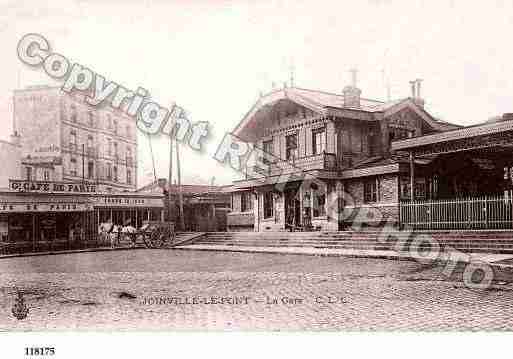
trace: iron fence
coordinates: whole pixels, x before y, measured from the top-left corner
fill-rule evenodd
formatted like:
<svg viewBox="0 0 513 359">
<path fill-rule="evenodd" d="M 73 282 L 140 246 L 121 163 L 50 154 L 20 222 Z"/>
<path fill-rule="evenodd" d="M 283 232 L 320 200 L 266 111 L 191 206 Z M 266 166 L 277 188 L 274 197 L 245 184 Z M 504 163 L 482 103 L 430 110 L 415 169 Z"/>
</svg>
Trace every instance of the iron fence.
<svg viewBox="0 0 513 359">
<path fill-rule="evenodd" d="M 424 200 L 406 201 L 400 203 L 400 218 L 401 224 L 410 226 L 416 229 L 513 229 L 513 201 L 511 196 L 487 196 L 489 197 L 469 198 L 461 198 L 442 200 Z"/>
</svg>

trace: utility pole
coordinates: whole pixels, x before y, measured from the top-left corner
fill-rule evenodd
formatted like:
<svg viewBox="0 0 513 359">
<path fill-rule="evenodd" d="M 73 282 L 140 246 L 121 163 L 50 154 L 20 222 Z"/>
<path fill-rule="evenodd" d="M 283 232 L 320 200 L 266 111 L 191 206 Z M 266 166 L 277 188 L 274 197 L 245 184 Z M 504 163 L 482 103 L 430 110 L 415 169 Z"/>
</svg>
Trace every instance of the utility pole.
<svg viewBox="0 0 513 359">
<path fill-rule="evenodd" d="M 84 184 L 85 182 L 85 145 L 83 142 L 82 147 L 82 178 Z"/>
<path fill-rule="evenodd" d="M 181 170 L 180 161 L 179 144 L 177 140 L 176 142 L 176 148 L 177 164 L 177 168 L 178 190 L 179 208 L 180 226 L 180 230 L 184 231 L 185 229 L 184 217 L 183 204 L 183 199 L 181 185 Z"/>
<path fill-rule="evenodd" d="M 172 179 L 173 158 L 173 136 L 171 133 L 170 138 L 170 147 L 169 162 L 169 166 L 168 187 L 168 221 L 171 222 L 172 195 L 171 193 Z"/>
</svg>

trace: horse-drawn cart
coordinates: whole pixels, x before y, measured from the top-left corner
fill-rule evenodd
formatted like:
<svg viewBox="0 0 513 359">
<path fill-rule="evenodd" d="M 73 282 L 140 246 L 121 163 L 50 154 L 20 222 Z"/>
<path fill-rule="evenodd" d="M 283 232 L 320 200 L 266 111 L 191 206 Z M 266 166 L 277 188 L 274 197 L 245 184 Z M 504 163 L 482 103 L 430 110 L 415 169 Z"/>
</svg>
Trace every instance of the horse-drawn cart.
<svg viewBox="0 0 513 359">
<path fill-rule="evenodd" d="M 144 242 L 147 248 L 160 248 L 164 247 L 167 243 L 173 243 L 175 238 L 174 223 L 170 222 L 152 221 L 153 222 L 148 222 L 141 227 L 137 234 L 141 235 Z"/>
<path fill-rule="evenodd" d="M 120 226 L 109 223 L 104 223 L 100 225 L 99 234 L 100 238 L 105 242 L 110 242 L 111 247 L 115 247 L 124 243 L 129 243 L 133 247 L 142 242 L 148 248 L 161 248 L 168 244 L 173 243 L 175 239 L 174 222 L 149 221 L 144 223 L 143 225 L 139 230 L 132 226 Z"/>
</svg>

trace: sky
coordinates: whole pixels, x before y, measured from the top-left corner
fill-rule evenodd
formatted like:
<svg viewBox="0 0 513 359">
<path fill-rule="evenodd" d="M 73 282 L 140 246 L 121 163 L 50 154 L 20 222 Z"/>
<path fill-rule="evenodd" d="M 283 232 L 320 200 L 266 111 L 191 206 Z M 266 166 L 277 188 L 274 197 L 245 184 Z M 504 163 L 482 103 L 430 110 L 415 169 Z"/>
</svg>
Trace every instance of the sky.
<svg viewBox="0 0 513 359">
<path fill-rule="evenodd" d="M 350 83 L 350 68 L 358 68 L 358 86 L 362 91 L 362 98 L 386 99 L 386 83 L 390 83 L 392 99 L 409 97 L 409 80 L 423 78 L 422 93 L 428 112 L 440 119 L 463 125 L 476 124 L 496 115 L 513 111 L 513 51 L 509 45 L 513 27 L 513 1 L 468 2 L 464 1 L 298 1 L 157 0 L 153 1 L 115 0 L 37 1 L 0 1 L 0 41 L 2 45 L 0 75 L 0 139 L 8 139 L 12 129 L 12 93 L 14 89 L 33 85 L 56 84 L 40 69 L 27 68 L 16 56 L 16 44 L 26 33 L 40 33 L 48 39 L 53 50 L 130 89 L 146 88 L 156 102 L 168 107 L 175 102 L 186 109 L 192 121 L 209 121 L 211 134 L 204 152 L 198 153 L 181 145 L 183 183 L 205 183 L 228 184 L 239 175 L 212 158 L 225 133 L 231 131 L 256 101 L 261 91 L 265 93 L 289 80 L 292 67 L 296 86 L 339 93 Z M 139 186 L 152 180 L 152 164 L 147 137 L 139 133 Z M 158 177 L 168 177 L 169 139 L 162 136 L 152 139 Z"/>
</svg>

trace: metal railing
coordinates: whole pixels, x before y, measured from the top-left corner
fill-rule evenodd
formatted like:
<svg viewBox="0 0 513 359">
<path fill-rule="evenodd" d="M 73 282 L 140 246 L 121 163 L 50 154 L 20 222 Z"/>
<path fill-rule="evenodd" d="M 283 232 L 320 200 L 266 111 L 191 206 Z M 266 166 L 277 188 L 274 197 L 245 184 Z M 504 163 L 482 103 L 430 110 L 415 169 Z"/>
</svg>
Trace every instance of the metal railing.
<svg viewBox="0 0 513 359">
<path fill-rule="evenodd" d="M 419 200 L 403 202 L 400 203 L 400 218 L 401 224 L 410 226 L 416 229 L 439 229 L 443 230 L 462 229 L 513 229 L 513 200 L 511 196 L 486 196 L 488 197 L 468 198 L 459 198 L 443 200 Z"/>
</svg>

